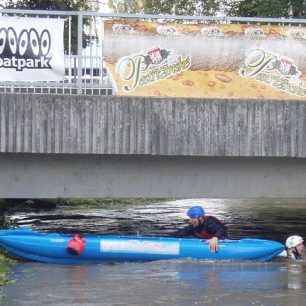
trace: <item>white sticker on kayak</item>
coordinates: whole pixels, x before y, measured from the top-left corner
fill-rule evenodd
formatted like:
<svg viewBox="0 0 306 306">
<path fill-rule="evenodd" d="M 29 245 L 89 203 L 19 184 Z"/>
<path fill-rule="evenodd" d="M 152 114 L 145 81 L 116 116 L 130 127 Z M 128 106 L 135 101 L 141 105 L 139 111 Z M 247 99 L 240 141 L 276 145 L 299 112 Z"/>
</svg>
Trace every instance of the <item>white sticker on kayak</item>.
<svg viewBox="0 0 306 306">
<path fill-rule="evenodd" d="M 172 255 L 179 255 L 179 242 L 171 242 L 149 241 L 144 241 L 131 239 L 131 240 L 120 241 L 118 240 L 111 241 L 103 240 L 100 241 L 100 248 L 101 252 L 118 252 L 139 253 L 159 254 Z"/>
<path fill-rule="evenodd" d="M 51 240 L 50 238 L 50 242 L 61 243 L 65 242 L 65 239 L 56 238 L 52 238 Z"/>
</svg>

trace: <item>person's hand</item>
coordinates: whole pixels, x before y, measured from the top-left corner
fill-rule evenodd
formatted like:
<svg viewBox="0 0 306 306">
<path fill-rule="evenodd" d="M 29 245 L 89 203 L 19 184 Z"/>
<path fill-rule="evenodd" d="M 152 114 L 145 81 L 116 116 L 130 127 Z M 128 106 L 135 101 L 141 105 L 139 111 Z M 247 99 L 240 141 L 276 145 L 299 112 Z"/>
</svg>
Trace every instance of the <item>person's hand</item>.
<svg viewBox="0 0 306 306">
<path fill-rule="evenodd" d="M 208 240 L 209 244 L 209 250 L 212 252 L 218 252 L 218 243 L 219 241 L 217 237 L 214 237 Z"/>
</svg>

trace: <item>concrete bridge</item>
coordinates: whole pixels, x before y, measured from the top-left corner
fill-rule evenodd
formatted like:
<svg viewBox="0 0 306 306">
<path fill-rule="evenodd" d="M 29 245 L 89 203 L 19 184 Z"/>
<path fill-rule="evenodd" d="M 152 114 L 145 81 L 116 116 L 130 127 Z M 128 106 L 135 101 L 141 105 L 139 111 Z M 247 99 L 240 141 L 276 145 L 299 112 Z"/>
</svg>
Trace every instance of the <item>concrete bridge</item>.
<svg viewBox="0 0 306 306">
<path fill-rule="evenodd" d="M 113 197 L 184 197 L 247 198 L 256 197 L 279 198 L 306 198 L 306 103 L 299 101 L 261 101 L 223 100 L 138 98 L 134 97 L 1 93 L 0 101 L 0 198 Z"/>
</svg>

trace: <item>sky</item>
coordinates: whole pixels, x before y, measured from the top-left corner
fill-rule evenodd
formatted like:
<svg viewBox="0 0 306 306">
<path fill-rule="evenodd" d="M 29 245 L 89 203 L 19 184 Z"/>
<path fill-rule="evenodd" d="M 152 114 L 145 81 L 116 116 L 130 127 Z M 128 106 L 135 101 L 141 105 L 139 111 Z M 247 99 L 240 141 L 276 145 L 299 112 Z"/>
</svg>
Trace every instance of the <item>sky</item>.
<svg viewBox="0 0 306 306">
<path fill-rule="evenodd" d="M 111 12 L 108 6 L 108 0 L 98 0 L 98 1 L 100 4 L 100 9 L 99 11 L 103 13 L 109 13 Z"/>
</svg>

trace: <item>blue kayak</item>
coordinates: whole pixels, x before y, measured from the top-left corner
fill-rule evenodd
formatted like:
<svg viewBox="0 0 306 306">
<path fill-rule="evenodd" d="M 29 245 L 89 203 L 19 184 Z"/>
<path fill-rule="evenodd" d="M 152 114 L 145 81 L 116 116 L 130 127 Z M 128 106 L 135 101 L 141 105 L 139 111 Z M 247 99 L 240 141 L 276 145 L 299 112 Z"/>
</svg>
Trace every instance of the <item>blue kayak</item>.
<svg viewBox="0 0 306 306">
<path fill-rule="evenodd" d="M 147 261 L 190 258 L 191 259 L 218 260 L 259 260 L 264 261 L 271 260 L 284 250 L 284 245 L 275 241 L 248 238 L 237 240 L 223 240 L 219 242 L 219 251 L 216 253 L 209 251 L 207 240 L 188 238 L 151 237 L 125 236 L 85 235 L 81 237 L 85 240 L 84 250 L 78 255 L 73 255 L 67 251 L 67 246 L 74 235 L 64 234 L 37 232 L 27 228 L 18 228 L 16 229 L 0 230 L 0 245 L 10 253 L 27 260 L 49 263 L 66 264 L 81 264 L 98 263 L 110 261 Z"/>
</svg>

